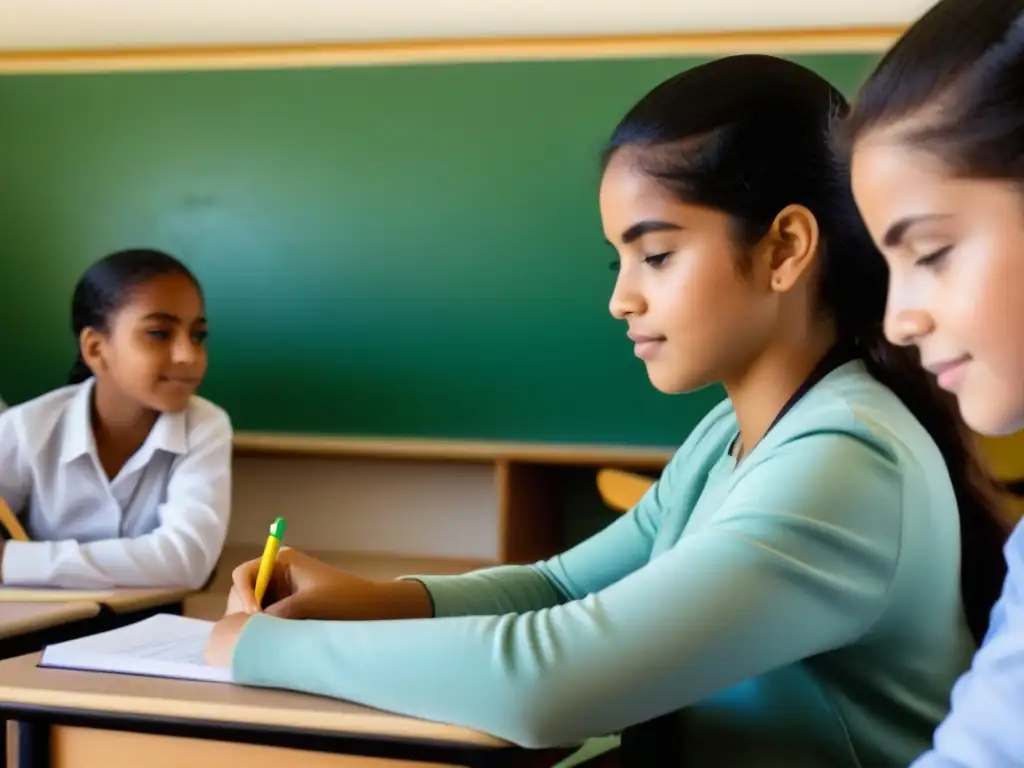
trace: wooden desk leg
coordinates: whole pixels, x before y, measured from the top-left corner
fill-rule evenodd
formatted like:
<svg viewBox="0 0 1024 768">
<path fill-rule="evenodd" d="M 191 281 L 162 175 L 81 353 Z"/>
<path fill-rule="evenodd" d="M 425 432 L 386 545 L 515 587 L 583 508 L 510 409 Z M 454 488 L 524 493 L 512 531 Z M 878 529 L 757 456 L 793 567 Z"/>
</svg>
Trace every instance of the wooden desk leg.
<svg viewBox="0 0 1024 768">
<path fill-rule="evenodd" d="M 17 722 L 17 768 L 51 768 L 51 726 L 47 723 L 37 721 L 23 722 Z"/>
</svg>

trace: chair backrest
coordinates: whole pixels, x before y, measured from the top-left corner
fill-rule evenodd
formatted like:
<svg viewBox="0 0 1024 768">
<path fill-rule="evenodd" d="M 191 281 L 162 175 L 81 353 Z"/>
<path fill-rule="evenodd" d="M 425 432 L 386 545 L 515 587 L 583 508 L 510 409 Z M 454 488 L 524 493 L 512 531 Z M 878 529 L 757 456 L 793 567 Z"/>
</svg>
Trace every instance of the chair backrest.
<svg viewBox="0 0 1024 768">
<path fill-rule="evenodd" d="M 1024 431 L 1003 437 L 990 437 L 978 436 L 977 441 L 983 459 L 987 461 L 988 467 L 996 479 L 1004 484 L 1007 490 L 1004 496 L 1004 512 L 1006 516 L 1005 524 L 1012 527 L 1024 516 Z"/>
<path fill-rule="evenodd" d="M 613 509 L 622 512 L 632 509 L 655 481 L 653 478 L 632 472 L 609 468 L 605 468 L 598 471 L 597 476 L 597 486 L 600 494 L 605 503 Z"/>
</svg>

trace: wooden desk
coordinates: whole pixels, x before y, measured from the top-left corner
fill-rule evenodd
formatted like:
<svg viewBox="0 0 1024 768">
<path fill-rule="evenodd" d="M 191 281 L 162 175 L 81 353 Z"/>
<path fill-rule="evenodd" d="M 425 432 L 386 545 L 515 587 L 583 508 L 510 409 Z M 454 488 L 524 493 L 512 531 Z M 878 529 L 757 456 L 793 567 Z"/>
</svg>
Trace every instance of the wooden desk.
<svg viewBox="0 0 1024 768">
<path fill-rule="evenodd" d="M 66 603 L 70 601 L 88 601 L 100 604 L 121 615 L 157 608 L 162 608 L 181 603 L 192 591 L 185 589 L 124 589 L 102 590 L 80 590 L 49 588 L 0 587 L 0 604 L 25 602 L 34 603 Z"/>
<path fill-rule="evenodd" d="M 60 634 L 65 629 L 97 616 L 101 609 L 96 603 L 83 601 L 71 602 L 26 602 L 0 603 L 0 659 L 38 649 L 53 641 L 50 636 Z"/>
<path fill-rule="evenodd" d="M 158 613 L 184 614 L 184 599 L 191 594 L 187 589 L 125 589 L 103 590 L 35 589 L 8 587 L 0 587 L 0 608 L 9 608 L 21 604 L 59 604 L 71 601 L 92 603 L 98 611 L 90 620 L 86 629 L 78 634 L 93 634 L 113 629 L 142 620 Z M 19 653 L 25 653 L 42 647 L 42 645 L 23 648 Z"/>
<path fill-rule="evenodd" d="M 18 655 L 37 650 L 50 643 L 62 641 L 88 633 L 93 619 L 100 613 L 100 606 L 93 602 L 26 602 L 0 602 L 0 659 Z M 5 718 L 0 715 L 0 765 L 6 765 L 8 725 Z"/>
<path fill-rule="evenodd" d="M 516 748 L 494 737 L 465 728 L 414 719 L 325 698 L 238 686 L 38 668 L 39 653 L 0 661 L 0 714 L 20 721 L 18 760 L 19 768 L 136 768 L 142 764 L 149 768 L 218 768 L 235 763 L 251 768 L 275 768 L 299 764 L 306 768 L 368 768 L 428 766 L 552 766 L 565 752 L 533 752 Z"/>
</svg>

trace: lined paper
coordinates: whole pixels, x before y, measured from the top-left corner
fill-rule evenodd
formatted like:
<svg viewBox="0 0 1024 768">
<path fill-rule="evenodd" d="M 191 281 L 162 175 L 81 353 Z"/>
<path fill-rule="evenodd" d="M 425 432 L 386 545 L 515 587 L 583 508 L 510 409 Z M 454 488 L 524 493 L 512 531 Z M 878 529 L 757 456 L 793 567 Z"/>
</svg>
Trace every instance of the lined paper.
<svg viewBox="0 0 1024 768">
<path fill-rule="evenodd" d="M 39 666 L 122 674 L 130 674 L 210 682 L 231 683 L 230 669 L 206 664 L 203 657 L 204 649 L 214 627 L 214 622 L 168 614 L 159 614 L 139 622 L 109 631 L 47 646 L 44 650 Z"/>
</svg>

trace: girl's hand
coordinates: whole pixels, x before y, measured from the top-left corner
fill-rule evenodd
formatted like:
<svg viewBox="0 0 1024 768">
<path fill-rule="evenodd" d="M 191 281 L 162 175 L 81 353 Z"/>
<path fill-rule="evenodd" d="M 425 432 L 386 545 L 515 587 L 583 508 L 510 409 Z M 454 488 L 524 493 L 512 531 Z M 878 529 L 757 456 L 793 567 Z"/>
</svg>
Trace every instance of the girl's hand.
<svg viewBox="0 0 1024 768">
<path fill-rule="evenodd" d="M 336 618 L 332 606 L 336 601 L 371 589 L 373 583 L 353 576 L 293 549 L 284 549 L 279 552 L 263 602 L 265 607 L 261 608 L 255 601 L 255 585 L 260 566 L 260 559 L 253 559 L 235 568 L 232 574 L 233 587 L 228 601 L 226 614 L 263 612 L 277 617 L 299 619 Z"/>
<path fill-rule="evenodd" d="M 232 574 L 233 586 L 228 602 L 226 614 L 263 612 L 272 616 L 289 619 L 362 620 L 429 618 L 432 614 L 432 602 L 426 587 L 418 581 L 371 581 L 352 575 L 293 549 L 279 551 L 262 608 L 256 604 L 254 591 L 261 560 L 254 559 L 236 568 Z"/>
<path fill-rule="evenodd" d="M 250 616 L 244 613 L 238 613 L 226 617 L 217 622 L 204 650 L 204 656 L 207 663 L 212 666 L 230 667 L 234 650 L 241 632 Z"/>
</svg>

